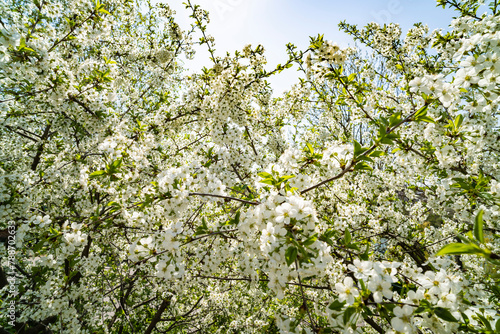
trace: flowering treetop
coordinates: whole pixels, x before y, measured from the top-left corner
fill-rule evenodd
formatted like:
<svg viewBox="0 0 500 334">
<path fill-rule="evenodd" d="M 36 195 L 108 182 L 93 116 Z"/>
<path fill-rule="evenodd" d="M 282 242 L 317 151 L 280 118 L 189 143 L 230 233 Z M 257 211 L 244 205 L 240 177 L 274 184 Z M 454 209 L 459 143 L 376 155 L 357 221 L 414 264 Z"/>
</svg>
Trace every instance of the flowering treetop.
<svg viewBox="0 0 500 334">
<path fill-rule="evenodd" d="M 482 6 L 476 1 L 438 1 L 438 5 L 458 10 L 446 34 L 416 23 L 403 37 L 399 25 L 369 23 L 364 29 L 342 22 L 339 27 L 371 51 L 366 57 L 354 48 L 342 48 L 320 35 L 312 38 L 307 51 L 287 44 L 289 59 L 271 71 L 265 70 L 264 47 L 251 45 L 224 57 L 214 55 L 214 39 L 207 34 L 208 13 L 187 0 L 193 23 L 189 31 L 181 31 L 168 4 L 121 0 L 91 1 L 4 0 L 0 5 L 0 148 L 0 229 L 15 224 L 16 262 L 9 263 L 10 242 L 1 248 L 0 290 L 3 309 L 15 302 L 15 320 L 1 319 L 4 330 L 21 333 L 178 333 L 205 332 L 236 333 L 492 333 L 500 331 L 498 273 L 499 258 L 500 150 L 498 119 L 500 72 L 500 18 L 496 1 Z M 274 99 L 267 79 L 293 66 L 305 75 L 282 96 Z M 207 46 L 213 65 L 189 77 L 182 70 L 180 56 L 194 57 L 194 44 Z M 14 266 L 19 292 L 10 296 L 6 267 Z"/>
</svg>

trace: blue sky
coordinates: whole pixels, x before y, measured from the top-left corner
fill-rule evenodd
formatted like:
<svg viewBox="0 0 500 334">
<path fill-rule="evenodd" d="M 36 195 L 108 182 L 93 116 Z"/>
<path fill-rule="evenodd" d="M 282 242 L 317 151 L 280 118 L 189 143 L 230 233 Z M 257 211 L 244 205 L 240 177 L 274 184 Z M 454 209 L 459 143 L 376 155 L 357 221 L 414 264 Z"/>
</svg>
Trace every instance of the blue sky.
<svg viewBox="0 0 500 334">
<path fill-rule="evenodd" d="M 455 13 L 449 9 L 436 8 L 436 1 L 427 0 L 286 0 L 191 0 L 210 12 L 211 21 L 207 29 L 209 35 L 215 36 L 217 55 L 224 55 L 226 51 L 233 52 L 241 49 L 247 44 L 262 44 L 265 48 L 269 68 L 274 68 L 277 64 L 285 62 L 287 58 L 285 45 L 290 42 L 302 49 L 308 48 L 309 36 L 315 36 L 319 33 L 324 35 L 326 39 L 337 43 L 342 47 L 353 45 L 351 37 L 338 30 L 338 22 L 345 20 L 349 23 L 361 25 L 374 21 L 381 24 L 392 22 L 399 23 L 404 32 L 416 22 L 422 22 L 429 25 L 430 29 L 446 28 Z M 297 73 L 293 68 L 280 74 L 278 78 L 273 78 L 270 83 L 278 94 L 286 89 L 297 80 Z M 188 13 L 182 4 L 182 0 L 168 1 L 172 8 L 176 10 L 178 23 L 185 29 L 189 27 Z M 194 61 L 187 61 L 186 65 L 190 71 L 196 71 L 205 66 L 209 66 L 208 54 L 203 49 L 199 49 Z"/>
</svg>

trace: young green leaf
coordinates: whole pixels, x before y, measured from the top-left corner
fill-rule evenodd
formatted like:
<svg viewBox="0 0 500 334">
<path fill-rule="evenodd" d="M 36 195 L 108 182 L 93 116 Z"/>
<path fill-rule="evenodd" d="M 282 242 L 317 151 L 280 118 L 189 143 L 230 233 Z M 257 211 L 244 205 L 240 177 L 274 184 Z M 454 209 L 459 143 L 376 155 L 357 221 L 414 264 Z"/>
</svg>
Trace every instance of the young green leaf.
<svg viewBox="0 0 500 334">
<path fill-rule="evenodd" d="M 285 255 L 285 257 L 287 265 L 289 266 L 293 263 L 294 263 L 297 257 L 298 250 L 297 249 L 295 246 L 291 246 L 286 250 Z"/>
<path fill-rule="evenodd" d="M 475 221 L 474 230 L 474 235 L 477 240 L 482 243 L 484 243 L 483 224 L 483 218 L 482 220 L 483 214 L 483 210 L 480 210 L 476 217 Z"/>
<path fill-rule="evenodd" d="M 33 252 L 37 252 L 43 247 L 45 240 L 41 240 L 43 241 L 40 241 L 36 244 L 33 246 L 32 250 Z"/>
<path fill-rule="evenodd" d="M 345 326 L 350 320 L 352 316 L 352 315 L 356 313 L 356 308 L 354 307 L 349 307 L 344 311 L 343 320 Z"/>
<path fill-rule="evenodd" d="M 234 225 L 238 225 L 240 220 L 240 216 L 241 214 L 239 210 L 238 210 L 234 218 L 233 223 Z"/>
<path fill-rule="evenodd" d="M 358 162 L 354 168 L 354 171 L 361 170 L 366 170 L 371 171 L 373 170 L 367 163 L 362 161 L 363 162 Z"/>
<path fill-rule="evenodd" d="M 343 308 L 346 303 L 345 301 L 341 302 L 337 300 L 336 300 L 329 305 L 329 309 L 333 311 L 339 311 Z"/>
<path fill-rule="evenodd" d="M 354 156 L 359 156 L 357 155 L 361 154 L 362 147 L 361 146 L 355 139 L 354 141 Z"/>
<path fill-rule="evenodd" d="M 272 178 L 272 174 L 265 172 L 261 172 L 257 174 L 259 176 L 263 178 Z"/>
<path fill-rule="evenodd" d="M 306 143 L 307 148 L 310 153 L 312 154 L 314 153 L 314 149 L 310 143 Z"/>
<path fill-rule="evenodd" d="M 303 245 L 306 246 L 312 245 L 317 239 L 318 238 L 317 234 L 315 234 L 311 236 L 302 242 Z"/>
<path fill-rule="evenodd" d="M 348 229 L 346 229 L 345 232 L 344 239 L 344 243 L 345 245 L 349 245 L 351 243 L 352 237 Z"/>
<path fill-rule="evenodd" d="M 460 114 L 455 118 L 454 122 L 454 126 L 455 130 L 458 130 L 461 125 L 463 121 L 463 115 Z"/>
<path fill-rule="evenodd" d="M 392 127 L 398 125 L 401 121 L 401 112 L 397 112 L 395 113 L 389 117 L 389 126 Z"/>
<path fill-rule="evenodd" d="M 370 154 L 370 157 L 379 157 L 386 154 L 385 153 L 384 151 L 376 150 L 374 152 L 373 150 Z"/>
<path fill-rule="evenodd" d="M 369 259 L 369 244 L 367 244 L 364 253 L 360 255 L 360 258 L 365 261 L 368 261 Z"/>
<path fill-rule="evenodd" d="M 458 322 L 458 321 L 451 313 L 448 309 L 441 307 L 437 307 L 434 309 L 435 315 L 444 320 L 450 322 Z"/>
<path fill-rule="evenodd" d="M 89 177 L 90 178 L 92 179 L 95 178 L 102 176 L 106 174 L 106 171 L 104 170 L 98 170 L 100 171 L 96 171 L 90 174 Z"/>
<path fill-rule="evenodd" d="M 415 113 L 414 118 L 416 120 L 420 117 L 426 116 L 428 107 L 428 105 L 425 105 L 422 107 Z"/>
<path fill-rule="evenodd" d="M 483 254 L 484 252 L 483 250 L 476 245 L 471 243 L 467 244 L 461 243 L 453 243 L 445 246 L 439 250 L 436 254 L 436 256 L 448 255 L 471 254 Z"/>
</svg>

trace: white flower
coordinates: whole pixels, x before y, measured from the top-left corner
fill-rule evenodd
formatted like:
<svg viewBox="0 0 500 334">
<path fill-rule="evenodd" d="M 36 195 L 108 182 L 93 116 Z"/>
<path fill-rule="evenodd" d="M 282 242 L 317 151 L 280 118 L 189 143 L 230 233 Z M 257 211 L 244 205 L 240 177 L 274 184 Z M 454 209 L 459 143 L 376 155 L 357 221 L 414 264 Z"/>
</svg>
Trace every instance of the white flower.
<svg viewBox="0 0 500 334">
<path fill-rule="evenodd" d="M 180 245 L 180 242 L 178 241 L 174 241 L 173 238 L 174 237 L 172 233 L 168 233 L 171 231 L 168 231 L 164 233 L 164 240 L 160 243 L 162 250 L 166 250 L 170 252 L 172 252 L 178 249 Z"/>
<path fill-rule="evenodd" d="M 413 333 L 412 318 L 411 316 L 413 312 L 413 308 L 408 305 L 404 305 L 403 307 L 397 306 L 393 310 L 395 317 L 391 319 L 391 324 L 394 330 L 403 333 Z"/>
<path fill-rule="evenodd" d="M 355 298 L 359 296 L 359 292 L 357 288 L 354 286 L 354 282 L 352 278 L 350 277 L 346 277 L 343 282 L 344 283 L 337 283 L 336 282 L 335 287 L 339 295 L 340 300 L 344 301 L 344 300 L 350 305 L 354 303 Z"/>
<path fill-rule="evenodd" d="M 442 293 L 437 304 L 438 306 L 448 308 L 455 308 L 456 306 L 456 295 L 450 292 L 445 292 L 443 293 Z"/>
<path fill-rule="evenodd" d="M 371 277 L 369 282 L 368 283 L 368 289 L 373 293 L 373 297 L 375 302 L 378 303 L 382 302 L 383 298 L 384 297 L 388 299 L 392 297 L 393 293 L 391 289 L 391 283 L 386 280 L 384 280 L 378 275 L 376 275 Z"/>
<path fill-rule="evenodd" d="M 352 271 L 357 279 L 366 279 L 370 273 L 372 268 L 372 262 L 368 261 L 360 261 L 359 259 L 355 259 L 352 264 L 348 264 L 348 269 Z"/>
<path fill-rule="evenodd" d="M 150 236 L 146 237 L 148 238 L 144 238 L 140 239 L 140 245 L 141 243 L 144 247 L 148 248 L 151 248 L 153 243 L 153 238 Z"/>
<path fill-rule="evenodd" d="M 456 88 L 469 88 L 472 83 L 476 83 L 479 81 L 479 77 L 477 77 L 477 73 L 472 69 L 471 69 L 462 68 L 457 71 L 453 84 L 454 84 Z"/>
<path fill-rule="evenodd" d="M 481 87 L 485 87 L 489 90 L 493 90 L 496 86 L 500 84 L 500 76 L 498 76 L 498 74 L 491 72 L 487 72 L 489 73 L 483 73 L 483 78 L 478 81 L 478 85 Z"/>
<path fill-rule="evenodd" d="M 400 263 L 396 262 L 391 262 L 386 261 L 382 262 L 375 262 L 373 265 L 373 269 L 372 274 L 375 275 L 380 275 L 383 279 L 388 281 L 392 283 L 397 281 L 398 280 L 394 277 L 397 273 L 396 267 L 397 269 L 400 265 Z"/>
<path fill-rule="evenodd" d="M 276 238 L 274 234 L 275 233 L 275 229 L 272 223 L 268 222 L 266 227 L 262 232 L 261 239 L 260 237 L 261 243 L 261 247 L 260 247 L 262 251 L 267 253 L 272 251 L 273 247 L 273 245 L 276 241 Z"/>
<path fill-rule="evenodd" d="M 46 215 L 44 216 L 36 216 L 34 220 L 33 219 L 33 223 L 40 226 L 40 227 L 44 227 L 48 225 L 52 222 L 50 218 L 50 216 Z"/>
<path fill-rule="evenodd" d="M 416 77 L 409 82 L 410 90 L 411 92 L 415 92 L 419 90 L 422 85 L 423 85 L 422 78 L 418 77 Z"/>
<path fill-rule="evenodd" d="M 443 84 L 442 89 L 436 94 L 443 105 L 443 106 L 447 108 L 448 107 L 452 104 L 456 97 L 456 93 L 452 85 L 451 85 L 447 83 Z"/>
<path fill-rule="evenodd" d="M 310 217 L 315 215 L 315 211 L 310 201 L 306 201 L 302 198 L 298 196 L 292 196 L 287 199 L 288 201 L 296 212 L 294 216 L 297 220 L 300 220 L 306 217 Z"/>
<path fill-rule="evenodd" d="M 155 267 L 156 271 L 156 275 L 161 278 L 163 278 L 170 279 L 174 270 L 175 269 L 173 265 L 171 264 L 167 266 L 167 262 L 165 261 L 160 261 Z"/>
<path fill-rule="evenodd" d="M 419 304 L 421 300 L 425 299 L 425 295 L 424 293 L 425 291 L 420 288 L 416 291 L 410 290 L 407 295 L 407 297 L 405 300 L 405 302 L 418 305 Z"/>
<path fill-rule="evenodd" d="M 432 271 L 427 271 L 424 276 L 420 277 L 419 282 L 424 288 L 429 289 L 429 293 L 438 295 L 444 292 L 449 291 L 450 287 L 450 282 L 445 272 L 443 271 L 436 273 Z"/>
<path fill-rule="evenodd" d="M 278 223 L 290 224 L 290 220 L 291 218 L 295 218 L 297 214 L 297 210 L 290 204 L 288 203 L 284 203 L 282 204 L 276 208 L 276 212 L 277 216 L 276 215 L 275 221 Z"/>
<path fill-rule="evenodd" d="M 145 257 L 149 252 L 146 248 L 142 246 L 137 244 L 138 243 L 134 243 L 129 246 L 129 258 L 133 261 L 137 261 L 141 258 Z"/>
</svg>

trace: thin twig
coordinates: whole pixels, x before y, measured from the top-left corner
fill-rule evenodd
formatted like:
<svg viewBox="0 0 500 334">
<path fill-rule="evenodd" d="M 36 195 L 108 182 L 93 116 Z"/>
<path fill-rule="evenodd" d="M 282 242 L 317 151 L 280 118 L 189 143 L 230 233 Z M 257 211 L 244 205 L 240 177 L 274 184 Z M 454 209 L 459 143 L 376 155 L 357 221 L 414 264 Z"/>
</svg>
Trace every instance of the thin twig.
<svg viewBox="0 0 500 334">
<path fill-rule="evenodd" d="M 221 198 L 225 199 L 237 201 L 247 204 L 254 205 L 258 205 L 262 204 L 260 202 L 256 202 L 248 201 L 243 199 L 227 196 L 214 194 L 200 193 L 189 193 L 189 196 L 194 196 L 213 197 Z"/>
</svg>

